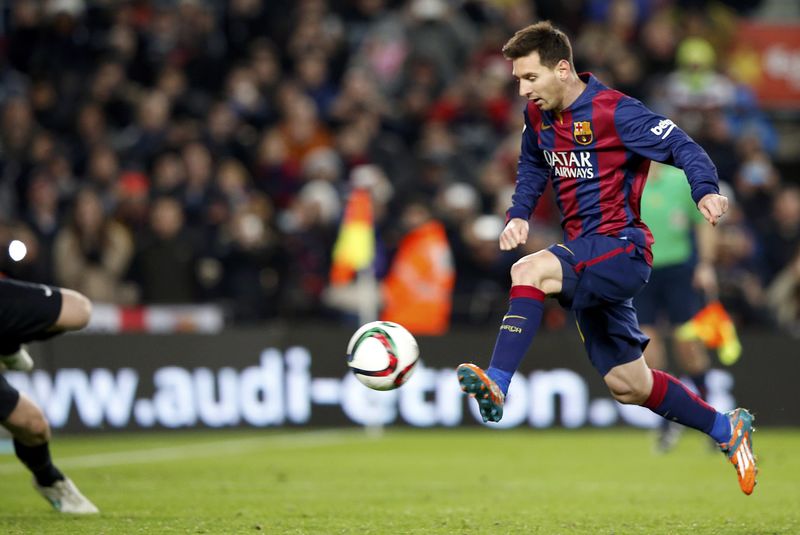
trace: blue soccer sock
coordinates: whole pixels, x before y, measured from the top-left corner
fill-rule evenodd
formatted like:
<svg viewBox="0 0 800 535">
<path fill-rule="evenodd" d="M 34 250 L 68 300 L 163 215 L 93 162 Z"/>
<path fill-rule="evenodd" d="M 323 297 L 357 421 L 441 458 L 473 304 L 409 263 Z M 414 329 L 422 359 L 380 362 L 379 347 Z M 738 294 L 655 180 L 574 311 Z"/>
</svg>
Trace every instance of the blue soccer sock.
<svg viewBox="0 0 800 535">
<path fill-rule="evenodd" d="M 678 380 L 667 373 L 657 370 L 651 370 L 653 377 L 653 387 L 650 395 L 643 405 L 662 417 L 699 430 L 711 436 L 719 443 L 730 441 L 730 425 L 726 416 L 717 411 L 688 389 Z"/>
<path fill-rule="evenodd" d="M 495 381 L 506 395 L 512 377 L 530 346 L 541 322 L 543 310 L 543 303 L 545 295 L 542 291 L 532 286 L 517 285 L 511 287 L 509 309 L 502 322 L 487 373 L 491 379 Z"/>
</svg>

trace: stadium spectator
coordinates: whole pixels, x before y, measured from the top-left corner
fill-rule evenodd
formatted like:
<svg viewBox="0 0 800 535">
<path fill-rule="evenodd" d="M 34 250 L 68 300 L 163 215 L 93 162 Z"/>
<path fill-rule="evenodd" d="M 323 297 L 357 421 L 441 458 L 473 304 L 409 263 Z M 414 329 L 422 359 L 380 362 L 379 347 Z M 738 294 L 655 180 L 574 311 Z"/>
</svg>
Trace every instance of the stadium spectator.
<svg viewBox="0 0 800 535">
<path fill-rule="evenodd" d="M 666 98 L 679 118 L 687 116 L 691 118 L 702 116 L 687 113 L 693 111 L 704 111 L 719 109 L 726 109 L 732 106 L 735 100 L 735 88 L 733 82 L 726 76 L 716 71 L 717 56 L 713 47 L 707 40 L 697 37 L 686 38 L 679 44 L 676 53 L 677 69 L 669 75 L 666 81 Z"/>
<path fill-rule="evenodd" d="M 197 285 L 197 267 L 199 247 L 195 242 L 195 237 L 185 226 L 183 209 L 180 203 L 172 197 L 162 196 L 152 202 L 150 214 L 150 223 L 148 232 L 137 235 L 136 251 L 132 259 L 130 276 L 137 284 L 140 301 L 147 303 L 194 303 L 199 297 Z"/>
<path fill-rule="evenodd" d="M 89 155 L 87 168 L 85 174 L 85 181 L 93 187 L 100 197 L 105 213 L 113 213 L 116 208 L 117 196 L 116 189 L 119 179 L 119 175 L 120 171 L 119 162 L 116 152 L 108 145 L 98 145 L 92 149 Z"/>
<path fill-rule="evenodd" d="M 504 309 L 507 303 L 502 291 L 509 285 L 509 268 L 518 257 L 518 255 L 501 251 L 496 246 L 496 236 L 502 231 L 503 221 L 499 215 L 481 215 L 466 219 L 460 226 L 453 240 L 459 247 L 454 247 L 456 274 L 456 298 L 454 302 L 454 320 L 477 325 L 482 324 L 494 317 Z"/>
<path fill-rule="evenodd" d="M 31 262 L 35 264 L 32 268 L 32 272 L 26 275 L 34 280 L 47 284 L 53 284 L 55 280 L 53 253 L 53 245 L 61 224 L 61 212 L 59 204 L 59 192 L 53 180 L 45 173 L 35 173 L 29 187 L 27 209 L 23 220 L 36 238 L 27 243 Z"/>
<path fill-rule="evenodd" d="M 285 311 L 280 298 L 285 289 L 284 282 L 289 266 L 296 267 L 289 263 L 271 223 L 272 207 L 268 200 L 262 196 L 256 196 L 233 209 L 232 217 L 221 230 L 216 247 L 216 254 L 221 266 L 220 290 L 236 321 L 242 324 L 251 324 L 267 318 L 273 318 Z"/>
<path fill-rule="evenodd" d="M 796 337 L 800 337 L 800 249 L 797 254 L 775 278 L 767 290 L 767 301 L 779 326 Z"/>
<path fill-rule="evenodd" d="M 399 221 L 404 233 L 399 243 L 388 272 L 382 283 L 383 310 L 380 315 L 382 320 L 395 322 L 405 326 L 412 334 L 425 335 L 441 335 L 449 330 L 455 272 L 452 255 L 444 227 L 434 216 L 431 206 L 426 200 L 419 198 L 405 203 Z"/>
<path fill-rule="evenodd" d="M 733 195 L 731 195 L 728 215 L 718 229 L 717 252 L 715 265 L 717 273 L 720 300 L 740 324 L 762 325 L 768 317 L 764 309 L 764 289 L 761 280 L 761 263 L 758 252 L 758 236 L 755 230 L 746 219 L 744 213 L 738 205 Z"/>
<path fill-rule="evenodd" d="M 192 141 L 182 146 L 181 155 L 186 175 L 184 186 L 179 194 L 183 204 L 187 225 L 195 230 L 203 229 L 205 223 L 206 209 L 212 193 L 212 181 L 216 168 L 215 162 L 212 155 L 206 146 L 198 141 Z"/>
<path fill-rule="evenodd" d="M 56 280 L 61 285 L 71 287 L 97 302 L 118 303 L 129 301 L 131 296 L 126 294 L 123 279 L 129 267 L 133 252 L 133 244 L 128 230 L 119 223 L 111 219 L 105 214 L 99 197 L 95 191 L 87 187 L 77 194 L 68 223 L 56 236 L 54 246 L 54 255 Z"/>
<path fill-rule="evenodd" d="M 780 177 L 773 165 L 770 156 L 763 150 L 759 139 L 752 136 L 741 138 L 738 144 L 740 162 L 739 167 L 734 177 L 734 183 L 738 199 L 747 218 L 757 225 L 768 218 L 773 196 L 779 185 Z"/>
<path fill-rule="evenodd" d="M 800 250 L 800 187 L 792 185 L 783 187 L 776 192 L 772 205 L 771 217 L 766 225 L 761 229 L 761 243 L 763 244 L 764 280 L 771 281 L 775 275 L 785 267 L 789 267 L 794 257 Z"/>
</svg>

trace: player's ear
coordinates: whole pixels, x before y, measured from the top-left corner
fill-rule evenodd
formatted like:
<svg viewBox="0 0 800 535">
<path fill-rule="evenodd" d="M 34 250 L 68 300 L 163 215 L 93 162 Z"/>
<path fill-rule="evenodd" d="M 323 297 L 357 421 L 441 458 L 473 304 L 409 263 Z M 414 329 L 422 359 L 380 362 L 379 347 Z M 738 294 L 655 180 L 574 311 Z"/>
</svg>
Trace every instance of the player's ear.
<svg viewBox="0 0 800 535">
<path fill-rule="evenodd" d="M 570 62 L 565 59 L 561 59 L 556 66 L 556 70 L 559 80 L 563 82 L 567 80 L 570 74 L 571 70 Z"/>
</svg>

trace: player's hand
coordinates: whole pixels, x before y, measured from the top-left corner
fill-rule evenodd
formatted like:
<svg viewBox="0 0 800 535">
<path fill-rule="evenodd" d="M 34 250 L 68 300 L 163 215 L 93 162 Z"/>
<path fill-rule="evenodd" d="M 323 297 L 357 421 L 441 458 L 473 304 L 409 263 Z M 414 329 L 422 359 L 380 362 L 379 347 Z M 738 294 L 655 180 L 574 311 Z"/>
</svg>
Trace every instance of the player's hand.
<svg viewBox="0 0 800 535">
<path fill-rule="evenodd" d="M 527 241 L 529 230 L 529 225 L 528 221 L 520 218 L 514 218 L 509 220 L 501 234 L 499 240 L 500 249 L 504 251 L 508 251 L 513 249 L 519 245 L 523 244 Z"/>
<path fill-rule="evenodd" d="M 728 207 L 728 201 L 727 197 L 717 194 L 712 193 L 704 196 L 697 205 L 699 210 L 707 221 L 713 225 L 716 226 L 723 214 L 727 213 Z"/>
</svg>

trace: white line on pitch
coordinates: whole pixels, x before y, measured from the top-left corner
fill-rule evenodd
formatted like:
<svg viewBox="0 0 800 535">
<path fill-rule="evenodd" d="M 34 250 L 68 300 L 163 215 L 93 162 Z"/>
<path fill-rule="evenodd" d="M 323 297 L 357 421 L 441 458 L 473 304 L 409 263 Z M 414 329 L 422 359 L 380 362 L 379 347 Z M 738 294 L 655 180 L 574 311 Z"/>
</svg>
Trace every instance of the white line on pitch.
<svg viewBox="0 0 800 535">
<path fill-rule="evenodd" d="M 74 456 L 65 456 L 54 459 L 56 466 L 67 468 L 89 468 L 119 465 L 144 464 L 190 458 L 200 458 L 225 454 L 233 454 L 266 447 L 312 448 L 346 442 L 358 438 L 363 440 L 363 433 L 335 430 L 302 432 L 270 436 L 222 440 L 177 446 L 162 447 Z M 19 463 L 0 464 L 0 474 L 12 473 L 20 469 Z"/>
</svg>

